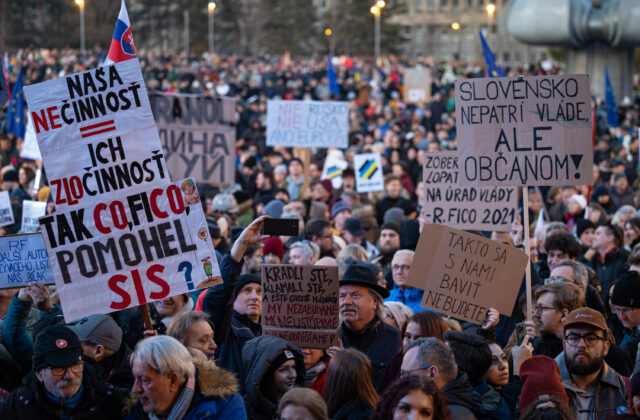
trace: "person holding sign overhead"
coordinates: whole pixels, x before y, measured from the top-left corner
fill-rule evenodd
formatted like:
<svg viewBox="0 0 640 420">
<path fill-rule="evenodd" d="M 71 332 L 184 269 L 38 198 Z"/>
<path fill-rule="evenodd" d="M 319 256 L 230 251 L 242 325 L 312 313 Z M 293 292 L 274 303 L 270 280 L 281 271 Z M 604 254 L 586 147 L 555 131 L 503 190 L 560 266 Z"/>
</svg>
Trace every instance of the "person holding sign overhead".
<svg viewBox="0 0 640 420">
<path fill-rule="evenodd" d="M 384 375 L 386 368 L 397 352 L 401 342 L 399 332 L 394 328 L 384 323 L 385 312 L 382 299 L 389 297 L 389 291 L 385 288 L 378 285 L 376 274 L 370 269 L 366 263 L 357 262 L 347 267 L 340 284 L 339 295 L 339 309 L 342 322 L 339 331 L 344 348 L 354 348 L 366 354 L 372 362 L 372 382 L 377 391 L 384 388 Z"/>
</svg>

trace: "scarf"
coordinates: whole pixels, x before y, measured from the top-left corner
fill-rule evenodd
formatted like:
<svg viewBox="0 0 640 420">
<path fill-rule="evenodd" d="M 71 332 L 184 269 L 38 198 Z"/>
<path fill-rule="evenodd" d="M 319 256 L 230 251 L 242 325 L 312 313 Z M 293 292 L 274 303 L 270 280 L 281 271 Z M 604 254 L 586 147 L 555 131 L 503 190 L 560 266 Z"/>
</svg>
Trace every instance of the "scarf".
<svg viewBox="0 0 640 420">
<path fill-rule="evenodd" d="M 184 387 L 167 417 L 161 417 L 153 413 L 149 413 L 149 418 L 152 420 L 179 420 L 183 418 L 189 407 L 194 394 L 195 386 L 195 376 L 189 377 Z"/>
<path fill-rule="evenodd" d="M 305 387 L 310 387 L 323 373 L 326 369 L 326 364 L 322 359 L 313 366 L 306 371 L 304 379 Z"/>
</svg>

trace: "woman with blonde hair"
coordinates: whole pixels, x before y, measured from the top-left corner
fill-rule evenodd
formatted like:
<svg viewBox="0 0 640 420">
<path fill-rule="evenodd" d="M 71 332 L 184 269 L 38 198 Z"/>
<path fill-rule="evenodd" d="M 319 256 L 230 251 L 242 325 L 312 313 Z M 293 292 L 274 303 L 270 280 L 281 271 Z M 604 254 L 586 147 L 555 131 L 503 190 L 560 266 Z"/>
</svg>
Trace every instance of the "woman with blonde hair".
<svg viewBox="0 0 640 420">
<path fill-rule="evenodd" d="M 279 404 L 278 415 L 280 420 L 295 420 L 299 419 L 318 420 L 328 420 L 328 414 L 326 404 L 318 392 L 308 388 L 293 388 L 285 393 L 281 399 Z"/>
<path fill-rule="evenodd" d="M 352 348 L 339 350 L 333 357 L 329 364 L 326 378 L 324 399 L 327 404 L 329 417 L 333 420 L 367 420 L 378 401 L 378 395 L 371 381 L 371 363 L 365 354 Z"/>
</svg>

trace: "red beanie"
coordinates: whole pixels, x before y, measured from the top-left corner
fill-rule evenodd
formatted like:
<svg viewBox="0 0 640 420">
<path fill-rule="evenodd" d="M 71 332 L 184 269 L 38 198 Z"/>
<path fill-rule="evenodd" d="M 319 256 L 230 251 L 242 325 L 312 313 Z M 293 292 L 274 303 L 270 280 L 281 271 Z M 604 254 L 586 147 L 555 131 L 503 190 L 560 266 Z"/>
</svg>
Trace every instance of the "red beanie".
<svg viewBox="0 0 640 420">
<path fill-rule="evenodd" d="M 537 402 L 539 398 L 545 395 L 551 396 L 557 398 L 563 405 L 568 406 L 569 400 L 563 385 L 558 366 L 554 360 L 546 356 L 539 355 L 531 357 L 521 364 L 519 375 L 523 383 L 520 399 L 520 413 L 524 412 L 530 404 Z"/>
<path fill-rule="evenodd" d="M 284 248 L 282 241 L 276 237 L 270 237 L 265 240 L 263 246 L 263 254 L 265 255 L 270 253 L 274 254 L 278 256 L 281 261 L 285 253 Z"/>
<path fill-rule="evenodd" d="M 321 184 L 329 194 L 331 194 L 333 193 L 333 189 L 332 182 L 330 179 L 324 179 L 318 182 Z"/>
</svg>

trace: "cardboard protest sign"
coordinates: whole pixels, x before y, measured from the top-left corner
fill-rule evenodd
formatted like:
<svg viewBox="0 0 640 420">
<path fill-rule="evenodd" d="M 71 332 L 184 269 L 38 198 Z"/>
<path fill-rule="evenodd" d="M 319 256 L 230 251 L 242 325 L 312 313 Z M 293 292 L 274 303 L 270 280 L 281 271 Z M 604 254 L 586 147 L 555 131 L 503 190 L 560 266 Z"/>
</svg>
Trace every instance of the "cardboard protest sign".
<svg viewBox="0 0 640 420">
<path fill-rule="evenodd" d="M 431 80 L 429 72 L 426 68 L 420 67 L 415 68 L 407 68 L 404 74 L 403 83 L 404 101 L 410 103 L 426 102 L 430 100 L 431 94 Z"/>
<path fill-rule="evenodd" d="M 37 281 L 47 284 L 54 284 L 53 275 L 49 263 L 48 257 L 42 235 L 38 233 L 35 234 L 31 234 L 8 236 L 0 237 L 0 289 L 12 288 L 25 286 L 30 282 Z"/>
<path fill-rule="evenodd" d="M 261 317 L 263 334 L 278 336 L 304 348 L 319 348 L 324 349 L 337 344 L 337 331 L 339 324 L 338 295 L 339 281 L 338 267 L 321 266 L 274 265 L 262 265 L 263 312 Z"/>
<path fill-rule="evenodd" d="M 520 250 L 476 235 L 438 224 L 425 224 L 416 249 L 416 256 L 413 261 L 408 278 L 409 285 L 425 290 L 421 306 L 476 324 L 481 324 L 489 308 L 493 307 L 503 314 L 510 314 L 520 286 L 528 259 L 527 255 Z"/>
<path fill-rule="evenodd" d="M 64 313 L 67 322 L 95 313 L 108 313 L 222 283 L 213 247 L 194 180 L 188 179 L 139 192 L 123 194 L 108 200 L 95 200 L 86 207 L 79 207 L 40 218 L 41 228 Z"/>
<path fill-rule="evenodd" d="M 466 185 L 522 186 L 529 185 L 591 185 L 593 181 L 592 116 L 588 75 L 551 75 L 521 78 L 462 79 L 455 82 L 456 127 L 457 131 L 460 173 L 459 184 Z"/>
<path fill-rule="evenodd" d="M 4 106 L 8 100 L 8 88 L 6 84 L 6 81 L 4 77 L 4 72 L 2 60 L 0 60 L 0 107 Z"/>
<path fill-rule="evenodd" d="M 23 145 L 20 154 L 21 158 L 36 160 L 42 160 L 42 158 L 37 141 L 34 127 L 30 112 L 27 115 L 27 121 L 26 125 L 25 136 L 23 140 Z"/>
<path fill-rule="evenodd" d="M 133 59 L 114 64 L 24 87 L 39 147 L 52 191 L 52 196 L 58 210 L 77 205 L 82 201 L 100 197 L 112 192 L 122 194 L 122 190 L 143 189 L 165 184 L 170 180 L 138 60 Z"/>
<path fill-rule="evenodd" d="M 358 193 L 363 193 L 375 191 L 380 191 L 384 190 L 384 184 L 381 157 L 380 153 L 372 153 L 368 154 L 359 154 L 354 156 L 354 165 L 356 180 L 356 189 Z"/>
<path fill-rule="evenodd" d="M 235 123 L 235 100 L 231 98 L 216 98 L 208 96 L 188 95 L 153 94 L 150 99 L 167 166 L 172 177 L 179 179 L 189 176 L 197 182 L 205 182 L 228 185 L 235 181 L 235 156 L 236 128 L 231 124 Z"/>
<path fill-rule="evenodd" d="M 15 223 L 13 212 L 10 200 L 9 191 L 0 191 L 0 226 L 6 226 L 11 225 Z"/>
<path fill-rule="evenodd" d="M 22 206 L 21 233 L 33 233 L 38 231 L 39 226 L 38 218 L 44 216 L 46 212 L 47 203 L 38 201 L 24 200 L 22 203 Z"/>
<path fill-rule="evenodd" d="M 286 100 L 268 100 L 267 105 L 267 129 L 266 140 L 268 146 L 308 147 L 329 148 L 327 147 L 348 148 L 348 102 L 330 102 Z"/>
<path fill-rule="evenodd" d="M 423 181 L 424 195 L 423 202 L 424 216 L 429 223 L 438 223 L 464 230 L 480 230 L 509 231 L 516 214 L 518 202 L 516 187 L 487 187 L 459 186 L 458 181 L 458 159 L 455 151 L 425 152 L 423 159 Z"/>
</svg>

